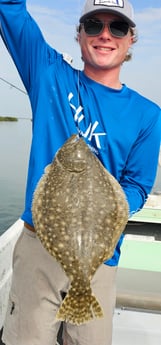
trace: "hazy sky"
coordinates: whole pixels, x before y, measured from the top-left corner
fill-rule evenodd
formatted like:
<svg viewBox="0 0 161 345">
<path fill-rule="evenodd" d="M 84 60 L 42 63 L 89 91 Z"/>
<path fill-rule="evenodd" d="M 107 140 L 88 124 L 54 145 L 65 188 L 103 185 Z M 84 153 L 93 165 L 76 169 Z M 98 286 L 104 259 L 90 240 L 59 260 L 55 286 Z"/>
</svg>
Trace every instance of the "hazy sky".
<svg viewBox="0 0 161 345">
<path fill-rule="evenodd" d="M 157 103 L 161 106 L 161 0 L 131 0 L 135 11 L 135 19 L 137 26 L 139 40 L 133 47 L 133 57 L 132 61 L 128 62 L 123 65 L 121 76 L 121 81 Z M 75 40 L 75 30 L 85 0 L 61 0 L 57 1 L 49 0 L 30 0 L 28 3 L 28 9 L 39 24 L 44 35 L 47 41 L 58 50 L 67 53 L 73 57 L 73 63 L 74 67 L 82 68 L 79 46 Z M 31 117 L 31 112 L 28 97 L 0 80 L 1 95 L 0 110 L 0 115 L 7 115 L 27 117 Z M 5 79 L 23 89 L 21 81 L 8 53 L 4 47 L 0 39 L 0 54 L 1 58 L 0 69 L 0 77 Z"/>
</svg>

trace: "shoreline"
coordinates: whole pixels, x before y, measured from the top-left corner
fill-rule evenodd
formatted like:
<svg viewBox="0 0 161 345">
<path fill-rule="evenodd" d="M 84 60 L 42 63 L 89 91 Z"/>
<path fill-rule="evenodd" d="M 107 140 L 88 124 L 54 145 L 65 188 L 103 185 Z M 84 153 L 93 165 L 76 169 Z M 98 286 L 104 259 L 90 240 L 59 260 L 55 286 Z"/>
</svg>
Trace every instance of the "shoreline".
<svg viewBox="0 0 161 345">
<path fill-rule="evenodd" d="M 16 117 L 4 116 L 0 116 L 0 122 L 6 121 L 13 122 L 17 122 L 18 120 L 18 118 Z"/>
</svg>

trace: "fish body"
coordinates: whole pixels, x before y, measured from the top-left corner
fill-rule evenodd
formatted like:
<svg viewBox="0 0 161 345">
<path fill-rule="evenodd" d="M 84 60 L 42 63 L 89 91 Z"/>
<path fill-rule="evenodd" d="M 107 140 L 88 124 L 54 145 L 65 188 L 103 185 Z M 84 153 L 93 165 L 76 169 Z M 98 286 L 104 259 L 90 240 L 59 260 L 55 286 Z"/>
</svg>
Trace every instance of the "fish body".
<svg viewBox="0 0 161 345">
<path fill-rule="evenodd" d="M 92 292 L 90 283 L 93 276 L 100 265 L 106 260 L 111 259 L 118 240 L 125 227 L 128 220 L 128 205 L 123 191 L 121 187 L 114 177 L 105 169 L 97 157 L 93 154 L 83 138 L 79 138 L 73 134 L 60 149 L 40 180 L 34 194 L 32 209 L 34 225 L 38 236 L 44 246 L 48 251 L 62 266 L 70 281 L 70 287 L 65 298 L 60 307 L 57 314 L 57 319 L 77 324 L 81 324 L 88 321 L 94 317 L 103 317 L 103 312 L 101 306 Z"/>
</svg>

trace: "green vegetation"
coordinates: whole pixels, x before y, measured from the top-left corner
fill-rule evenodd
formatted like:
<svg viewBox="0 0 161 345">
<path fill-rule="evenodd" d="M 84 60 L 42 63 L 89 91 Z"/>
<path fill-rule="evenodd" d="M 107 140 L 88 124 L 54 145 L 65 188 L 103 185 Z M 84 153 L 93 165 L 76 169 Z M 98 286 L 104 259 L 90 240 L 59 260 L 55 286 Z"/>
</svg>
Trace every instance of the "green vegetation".
<svg viewBox="0 0 161 345">
<path fill-rule="evenodd" d="M 9 121 L 13 122 L 18 121 L 18 118 L 14 117 L 4 116 L 5 117 L 1 116 L 0 117 L 0 121 Z"/>
</svg>

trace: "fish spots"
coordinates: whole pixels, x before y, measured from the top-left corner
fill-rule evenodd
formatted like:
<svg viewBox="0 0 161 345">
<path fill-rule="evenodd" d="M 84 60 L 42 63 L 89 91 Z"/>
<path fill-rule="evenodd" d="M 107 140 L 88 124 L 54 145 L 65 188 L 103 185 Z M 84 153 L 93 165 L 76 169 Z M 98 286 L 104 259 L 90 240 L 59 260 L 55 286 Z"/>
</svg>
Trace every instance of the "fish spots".
<svg viewBox="0 0 161 345">
<path fill-rule="evenodd" d="M 90 149 L 83 139 L 73 135 L 60 149 L 40 180 L 34 194 L 32 207 L 33 219 L 37 235 L 45 248 L 61 265 L 69 279 L 70 285 L 68 292 L 59 309 L 57 315 L 57 319 L 77 324 L 85 323 L 95 317 L 103 317 L 103 311 L 95 296 L 93 295 L 90 284 L 92 278 L 99 266 L 106 260 L 110 259 L 113 254 L 115 247 L 120 236 L 124 229 L 128 219 L 128 207 L 125 196 L 119 184 L 114 178 L 103 166 L 96 156 L 92 153 Z"/>
</svg>

